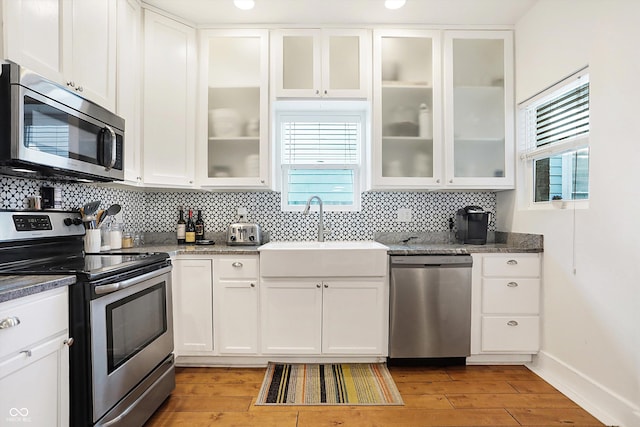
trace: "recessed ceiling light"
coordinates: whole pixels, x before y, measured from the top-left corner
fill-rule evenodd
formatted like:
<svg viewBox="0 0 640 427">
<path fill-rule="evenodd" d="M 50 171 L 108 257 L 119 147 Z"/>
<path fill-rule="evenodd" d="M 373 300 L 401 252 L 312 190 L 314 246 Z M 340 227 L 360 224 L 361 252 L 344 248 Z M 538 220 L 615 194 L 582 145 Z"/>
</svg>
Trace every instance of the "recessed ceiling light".
<svg viewBox="0 0 640 427">
<path fill-rule="evenodd" d="M 406 0 L 385 0 L 385 8 L 393 10 L 398 9 L 404 6 L 406 2 Z"/>
<path fill-rule="evenodd" d="M 236 7 L 243 10 L 248 10 L 253 9 L 255 5 L 255 1 L 253 0 L 233 0 Z"/>
</svg>

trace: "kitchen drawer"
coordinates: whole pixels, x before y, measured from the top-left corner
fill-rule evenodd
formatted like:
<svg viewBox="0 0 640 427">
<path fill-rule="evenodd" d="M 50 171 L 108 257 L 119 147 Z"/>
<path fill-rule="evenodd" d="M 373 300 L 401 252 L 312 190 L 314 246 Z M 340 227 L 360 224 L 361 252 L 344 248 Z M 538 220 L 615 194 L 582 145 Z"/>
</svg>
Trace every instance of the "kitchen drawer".
<svg viewBox="0 0 640 427">
<path fill-rule="evenodd" d="M 482 316 L 482 329 L 481 350 L 484 352 L 503 352 L 534 353 L 539 350 L 539 316 Z"/>
<path fill-rule="evenodd" d="M 502 256 L 483 256 L 483 276 L 494 276 L 515 278 L 516 277 L 540 277 L 540 261 L 538 255 L 509 254 Z"/>
<path fill-rule="evenodd" d="M 58 333 L 68 330 L 68 312 L 67 287 L 57 289 L 28 296 L 0 304 L 0 322 L 6 319 L 15 318 L 19 319 L 20 324 L 4 329 L 0 329 L 0 358 L 12 353 L 19 351 Z"/>
<path fill-rule="evenodd" d="M 539 314 L 539 307 L 540 280 L 527 278 L 506 278 L 488 279 L 486 278 L 482 280 L 482 312 L 485 314 Z"/>
<path fill-rule="evenodd" d="M 214 274 L 217 279 L 234 279 L 257 278 L 259 274 L 259 260 L 258 256 L 225 256 L 216 257 L 215 261 Z"/>
</svg>

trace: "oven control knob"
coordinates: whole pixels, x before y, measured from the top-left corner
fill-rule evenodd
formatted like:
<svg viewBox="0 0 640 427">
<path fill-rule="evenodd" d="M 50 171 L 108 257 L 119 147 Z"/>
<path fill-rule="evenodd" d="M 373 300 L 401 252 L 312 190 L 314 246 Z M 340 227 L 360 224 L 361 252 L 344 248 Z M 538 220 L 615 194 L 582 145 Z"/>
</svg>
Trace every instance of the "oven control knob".
<svg viewBox="0 0 640 427">
<path fill-rule="evenodd" d="M 232 241 L 235 241 L 236 240 L 236 236 L 232 236 L 234 235 L 230 236 L 230 240 Z"/>
<path fill-rule="evenodd" d="M 82 222 L 81 218 L 65 218 L 63 221 L 66 226 L 76 225 L 81 225 L 82 223 Z"/>
<path fill-rule="evenodd" d="M 72 219 L 70 218 L 65 218 L 63 221 L 66 226 L 71 226 L 72 224 Z"/>
</svg>

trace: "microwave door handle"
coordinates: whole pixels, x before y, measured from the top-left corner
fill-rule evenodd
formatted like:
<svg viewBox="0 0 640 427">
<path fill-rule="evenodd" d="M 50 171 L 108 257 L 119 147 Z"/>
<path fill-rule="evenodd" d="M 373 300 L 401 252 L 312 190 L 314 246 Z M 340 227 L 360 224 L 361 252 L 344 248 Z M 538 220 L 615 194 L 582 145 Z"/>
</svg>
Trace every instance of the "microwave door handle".
<svg viewBox="0 0 640 427">
<path fill-rule="evenodd" d="M 109 126 L 105 125 L 104 129 L 110 134 L 109 140 L 109 144 L 107 152 L 110 152 L 110 159 L 104 165 L 106 170 L 109 170 L 115 165 L 117 153 L 116 139 L 116 135 L 114 130 Z M 103 144 L 107 144 L 106 143 L 103 138 Z"/>
</svg>

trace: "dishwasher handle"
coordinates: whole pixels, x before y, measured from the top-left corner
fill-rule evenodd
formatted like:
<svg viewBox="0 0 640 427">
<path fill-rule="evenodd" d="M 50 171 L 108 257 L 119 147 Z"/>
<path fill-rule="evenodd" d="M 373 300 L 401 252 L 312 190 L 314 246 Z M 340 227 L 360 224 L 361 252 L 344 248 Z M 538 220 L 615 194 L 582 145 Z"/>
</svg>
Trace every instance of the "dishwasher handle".
<svg viewBox="0 0 640 427">
<path fill-rule="evenodd" d="M 406 256 L 390 256 L 391 268 L 414 267 L 412 268 L 421 267 L 471 267 L 473 259 L 470 255 L 410 255 Z"/>
</svg>

